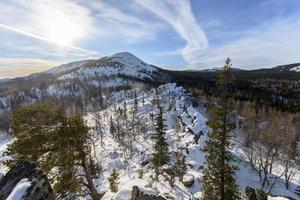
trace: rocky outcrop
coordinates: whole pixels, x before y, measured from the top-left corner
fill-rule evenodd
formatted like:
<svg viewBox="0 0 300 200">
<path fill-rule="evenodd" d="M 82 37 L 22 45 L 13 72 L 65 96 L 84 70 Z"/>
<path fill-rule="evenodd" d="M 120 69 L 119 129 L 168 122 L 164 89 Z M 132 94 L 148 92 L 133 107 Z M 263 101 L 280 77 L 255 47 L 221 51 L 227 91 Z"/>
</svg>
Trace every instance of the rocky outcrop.
<svg viewBox="0 0 300 200">
<path fill-rule="evenodd" d="M 252 188 L 248 186 L 245 188 L 246 199 L 244 200 L 257 200 L 256 193 L 255 189 Z"/>
<path fill-rule="evenodd" d="M 50 185 L 47 177 L 43 171 L 39 168 L 38 168 L 36 164 L 32 162 L 23 160 L 25 161 L 19 161 L 2 179 L 0 183 L 0 199 L 6 199 L 10 196 L 17 192 L 15 191 L 22 186 L 22 200 L 54 200 L 55 198 L 53 191 Z M 26 181 L 26 187 L 24 187 L 24 182 Z"/>
<path fill-rule="evenodd" d="M 295 200 L 294 198 L 288 197 L 269 194 L 268 194 L 262 190 L 260 189 L 255 189 L 248 186 L 245 188 L 245 192 L 246 196 L 245 200 L 267 200 L 268 198 L 268 196 L 277 197 L 283 197 L 288 200 Z"/>
<path fill-rule="evenodd" d="M 150 195 L 142 192 L 142 190 L 141 192 L 137 186 L 133 186 L 131 198 L 131 200 L 164 200 L 166 199 L 160 196 Z"/>
</svg>

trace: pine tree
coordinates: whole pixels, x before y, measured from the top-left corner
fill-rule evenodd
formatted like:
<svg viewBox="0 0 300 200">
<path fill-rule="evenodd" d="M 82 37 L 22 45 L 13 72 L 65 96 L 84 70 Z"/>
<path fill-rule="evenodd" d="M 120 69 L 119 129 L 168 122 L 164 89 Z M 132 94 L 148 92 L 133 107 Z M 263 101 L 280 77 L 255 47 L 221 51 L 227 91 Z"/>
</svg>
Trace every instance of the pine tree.
<svg viewBox="0 0 300 200">
<path fill-rule="evenodd" d="M 54 190 L 58 199 L 70 198 L 81 193 L 82 189 L 86 186 L 92 199 L 99 199 L 99 195 L 96 190 L 92 180 L 92 176 L 90 166 L 91 161 L 89 156 L 90 154 L 90 140 L 89 129 L 82 117 L 77 115 L 71 117 L 67 117 L 63 108 L 57 106 L 53 103 L 46 103 L 44 104 L 36 104 L 23 107 L 19 107 L 13 111 L 12 118 L 12 133 L 16 140 L 8 147 L 8 152 L 12 159 L 10 165 L 21 159 L 27 159 L 36 162 L 47 174 L 53 182 Z M 83 172 L 80 178 L 78 174 L 79 171 Z"/>
<path fill-rule="evenodd" d="M 165 137 L 166 133 L 164 129 L 163 111 L 162 107 L 159 104 L 159 111 L 158 115 L 156 119 L 156 132 L 155 136 L 156 142 L 154 146 L 155 151 L 153 155 L 153 162 L 156 174 L 156 178 L 157 180 L 160 173 L 160 168 L 169 161 L 169 157 L 168 144 Z"/>
<path fill-rule="evenodd" d="M 113 138 L 115 138 L 115 135 L 116 129 L 111 115 L 110 120 L 110 126 L 109 124 L 110 129 L 110 133 Z"/>
<path fill-rule="evenodd" d="M 234 160 L 232 155 L 229 151 L 228 148 L 230 144 L 230 137 L 231 139 L 230 131 L 234 128 L 233 123 L 230 119 L 229 114 L 231 113 L 232 109 L 230 105 L 230 84 L 233 79 L 231 75 L 231 60 L 228 58 L 225 62 L 225 64 L 221 72 L 219 77 L 220 91 L 220 100 L 219 105 L 215 105 L 212 110 L 211 117 L 208 123 L 212 130 L 208 135 L 208 139 L 204 148 L 204 151 L 208 154 L 207 161 L 207 166 L 204 171 L 203 182 L 203 195 L 202 199 L 209 200 L 236 200 L 241 199 L 238 189 L 237 185 L 235 183 L 234 172 L 237 168 L 237 166 L 233 165 Z"/>
<path fill-rule="evenodd" d="M 109 183 L 109 187 L 112 192 L 116 193 L 118 191 L 119 177 L 119 173 L 114 169 L 111 174 L 109 178 L 108 177 Z"/>
</svg>

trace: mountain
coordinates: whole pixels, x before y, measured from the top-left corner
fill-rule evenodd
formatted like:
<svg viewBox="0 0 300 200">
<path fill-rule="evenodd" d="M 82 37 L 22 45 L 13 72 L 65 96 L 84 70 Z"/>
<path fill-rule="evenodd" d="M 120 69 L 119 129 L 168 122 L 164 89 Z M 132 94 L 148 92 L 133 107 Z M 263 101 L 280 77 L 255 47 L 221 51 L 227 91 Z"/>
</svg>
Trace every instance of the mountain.
<svg viewBox="0 0 300 200">
<path fill-rule="evenodd" d="M 127 52 L 122 52 L 116 54 L 98 59 L 73 62 L 58 66 L 44 72 L 7 80 L 0 82 L 0 115 L 2 115 L 2 121 L 0 118 L 0 130 L 4 126 L 7 131 L 9 124 L 3 115 L 7 115 L 8 112 L 18 104 L 22 105 L 37 102 L 47 101 L 51 100 L 66 106 L 68 112 L 79 112 L 83 113 L 98 108 L 104 108 L 117 101 L 119 91 L 131 89 L 139 89 L 155 87 L 165 83 L 174 82 L 187 88 L 201 89 L 206 93 L 210 95 L 217 95 L 216 90 L 216 75 L 219 70 L 189 71 L 175 71 L 163 69 L 150 64 L 146 63 L 132 54 Z M 286 108 L 295 110 L 300 108 L 295 108 L 296 103 L 299 99 L 298 93 L 300 92 L 300 87 L 296 84 L 288 90 L 293 90 L 293 93 L 286 90 L 282 93 L 276 89 L 266 87 L 265 83 L 257 85 L 257 79 L 264 81 L 268 78 L 279 80 L 300 80 L 300 73 L 297 72 L 299 64 L 292 64 L 268 69 L 250 70 L 243 70 L 235 69 L 234 73 L 240 81 L 234 86 L 240 96 L 235 97 L 243 100 L 260 99 L 274 107 L 288 102 L 292 99 L 291 105 Z"/>
<path fill-rule="evenodd" d="M 276 70 L 280 72 L 298 72 L 296 73 L 300 72 L 300 63 L 293 63 L 295 64 L 281 65 L 273 68 L 272 70 Z"/>
<path fill-rule="evenodd" d="M 127 51 L 98 59 L 79 61 L 58 66 L 44 72 L 5 81 L 0 86 L 0 128 L 9 131 L 9 119 L 8 112 L 18 104 L 26 104 L 51 100 L 64 105 L 68 112 L 81 112 L 90 128 L 94 139 L 91 158 L 95 161 L 98 170 L 94 178 L 98 192 L 104 193 L 103 199 L 131 199 L 132 187 L 137 185 L 142 192 L 174 200 L 200 198 L 203 173 L 203 169 L 206 164 L 206 154 L 203 150 L 210 128 L 207 124 L 208 116 L 208 100 L 215 103 L 214 97 L 218 96 L 218 88 L 216 82 L 217 70 L 213 72 L 193 71 L 174 71 L 162 69 L 144 62 Z M 293 71 L 295 65 L 285 71 L 275 70 L 278 68 L 246 71 L 233 71 L 237 77 L 236 82 L 232 87 L 236 99 L 249 103 L 253 99 L 262 107 L 267 101 L 271 106 L 289 104 L 299 106 L 299 87 L 289 79 L 284 79 L 287 75 L 299 74 Z M 154 170 L 151 160 L 155 136 L 155 120 L 158 113 L 157 104 L 158 98 L 163 111 L 163 122 L 170 151 L 172 164 L 177 163 L 178 159 L 183 159 L 186 166 L 181 180 L 176 173 L 173 187 L 165 176 L 158 182 L 153 180 Z M 236 172 L 236 180 L 240 191 L 244 196 L 246 187 L 261 188 L 262 184 L 258 173 L 249 162 L 243 142 L 244 138 L 240 125 L 246 119 L 234 113 L 231 116 L 237 124 L 229 149 L 240 168 Z M 300 180 L 300 170 L 292 165 L 289 172 L 295 174 L 290 181 L 290 189 L 286 189 L 282 170 L 285 170 L 285 162 L 281 160 L 281 153 L 267 175 L 272 182 L 265 190 L 270 190 L 273 195 L 283 195 L 295 198 L 299 197 L 294 192 Z M 6 153 L 8 144 L 14 140 L 11 135 L 0 135 L 0 176 L 8 171 L 2 163 L 10 158 Z M 119 172 L 119 187 L 116 193 L 110 191 L 108 178 L 114 168 Z M 273 79 L 269 80 L 265 77 L 270 77 L 265 70 L 269 70 L 269 74 L 274 73 L 283 78 L 283 82 Z M 111 133 L 111 125 L 115 126 L 115 133 Z M 281 196 L 268 199 L 286 199 Z M 291 128 L 285 133 L 288 135 Z"/>
<path fill-rule="evenodd" d="M 44 72 L 34 74 L 24 77 L 12 79 L 6 81 L 0 85 L 0 113 L 8 110 L 20 103 L 23 104 L 51 99 L 58 100 L 63 98 L 70 104 L 84 104 L 87 109 L 89 105 L 97 105 L 101 107 L 110 102 L 110 96 L 112 91 L 118 91 L 132 88 L 145 86 L 149 84 L 156 85 L 160 84 L 166 76 L 163 70 L 154 66 L 144 62 L 135 56 L 127 52 L 123 52 L 95 60 L 87 60 L 69 63 L 56 67 Z"/>
</svg>

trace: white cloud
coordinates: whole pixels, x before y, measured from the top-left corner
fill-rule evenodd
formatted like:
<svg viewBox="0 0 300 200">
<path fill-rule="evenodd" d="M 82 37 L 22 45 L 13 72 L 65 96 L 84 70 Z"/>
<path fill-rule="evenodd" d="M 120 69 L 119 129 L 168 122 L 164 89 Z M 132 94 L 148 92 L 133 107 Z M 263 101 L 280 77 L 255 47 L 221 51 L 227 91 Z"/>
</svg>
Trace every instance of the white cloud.
<svg viewBox="0 0 300 200">
<path fill-rule="evenodd" d="M 84 1 L 85 5 L 95 12 L 95 18 L 97 18 L 97 34 L 103 37 L 117 37 L 121 42 L 123 38 L 127 42 L 138 42 L 147 40 L 154 39 L 158 31 L 163 28 L 162 24 L 157 21 L 153 19 L 146 19 L 139 15 L 131 8 L 124 11 L 120 8 L 118 8 L 98 0 L 91 0 L 89 1 Z"/>
<path fill-rule="evenodd" d="M 180 36 L 180 37 L 186 41 L 186 45 L 182 51 L 182 55 L 185 60 L 188 64 L 193 66 L 199 63 L 199 59 L 204 52 L 208 47 L 208 42 L 205 33 L 197 22 L 192 12 L 191 6 L 189 0 L 162 0 L 158 1 L 146 0 L 136 0 L 136 3 L 140 4 L 141 6 L 155 14 L 164 20 L 171 25 L 174 29 Z"/>
<path fill-rule="evenodd" d="M 9 31 L 15 32 L 24 36 L 33 38 L 57 45 L 68 49 L 72 49 L 74 53 L 77 51 L 84 52 L 87 54 L 94 54 L 94 52 L 81 48 L 75 45 L 75 42 L 85 39 L 92 33 L 93 27 L 92 19 L 88 10 L 78 5 L 70 0 L 32 0 L 28 1 L 24 0 L 17 0 L 15 1 L 8 1 L 2 4 L 0 10 L 0 28 Z"/>
<path fill-rule="evenodd" d="M 272 67 L 275 65 L 299 62 L 300 42 L 299 36 L 300 28 L 300 16 L 294 16 L 287 18 L 279 18 L 264 23 L 247 31 L 246 35 L 238 39 L 226 43 L 220 46 L 213 46 L 201 57 L 199 64 L 201 68 L 207 67 L 218 66 L 222 65 L 225 59 L 228 57 L 232 58 L 235 67 L 249 69 L 264 67 Z"/>
</svg>

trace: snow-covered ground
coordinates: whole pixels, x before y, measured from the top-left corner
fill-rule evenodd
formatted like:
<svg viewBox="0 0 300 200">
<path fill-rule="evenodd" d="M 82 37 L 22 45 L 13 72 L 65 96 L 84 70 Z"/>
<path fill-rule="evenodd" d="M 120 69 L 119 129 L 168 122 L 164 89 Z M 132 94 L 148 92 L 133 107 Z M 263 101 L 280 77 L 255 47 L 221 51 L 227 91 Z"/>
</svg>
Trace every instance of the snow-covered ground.
<svg viewBox="0 0 300 200">
<path fill-rule="evenodd" d="M 8 158 L 5 154 L 5 150 L 7 149 L 7 145 L 12 142 L 12 140 L 10 136 L 6 135 L 0 133 L 0 177 L 7 172 L 7 168 L 3 165 L 3 161 L 4 163 Z"/>
<path fill-rule="evenodd" d="M 27 190 L 31 185 L 30 181 L 26 178 L 25 179 L 21 179 L 7 198 L 6 200 L 22 200 L 25 195 L 27 191 Z"/>
<path fill-rule="evenodd" d="M 152 126 L 155 122 L 150 120 L 149 113 L 155 110 L 152 102 L 155 97 L 155 91 L 153 90 L 144 94 L 138 94 L 138 115 L 147 126 L 147 131 L 141 135 L 136 142 L 132 141 L 133 149 L 133 154 L 131 158 L 126 157 L 123 151 L 119 144 L 109 135 L 109 124 L 110 114 L 114 118 L 113 110 L 118 107 L 123 107 L 124 101 L 126 101 L 129 114 L 133 108 L 133 99 L 124 99 L 113 105 L 106 110 L 100 112 L 103 117 L 108 112 L 108 116 L 103 121 L 105 133 L 104 140 L 104 145 L 101 147 L 99 139 L 97 143 L 96 153 L 104 171 L 101 178 L 97 180 L 99 191 L 106 192 L 103 199 L 130 199 L 132 188 L 135 185 L 143 190 L 148 192 L 170 197 L 174 199 L 188 199 L 201 197 L 201 191 L 202 169 L 205 164 L 205 154 L 202 150 L 206 140 L 209 129 L 206 125 L 207 119 L 205 113 L 202 113 L 203 108 L 192 106 L 191 98 L 182 87 L 178 87 L 174 84 L 168 84 L 158 89 L 160 98 L 164 109 L 164 116 L 168 141 L 171 151 L 181 151 L 186 157 L 186 162 L 188 166 L 186 177 L 194 177 L 195 181 L 192 187 L 185 187 L 177 178 L 173 188 L 162 178 L 159 183 L 155 182 L 151 184 L 151 177 L 154 173 L 151 167 L 151 163 L 144 166 L 141 165 L 145 159 L 150 157 L 153 150 L 154 141 L 150 138 L 154 131 Z M 236 172 L 237 180 L 241 193 L 244 195 L 244 190 L 246 186 L 250 186 L 254 188 L 260 188 L 261 186 L 258 175 L 253 171 L 243 156 L 241 150 L 235 145 L 231 150 L 239 160 L 239 165 L 240 169 Z M 107 178 L 114 168 L 120 173 L 120 178 L 119 191 L 115 193 L 110 192 Z M 285 189 L 283 181 L 279 180 L 272 191 L 273 194 L 284 195 L 295 198 L 299 198 L 293 191 Z M 292 180 L 292 186 L 298 184 L 300 180 L 299 172 Z M 202 133 L 197 145 L 194 141 L 194 134 Z M 93 113 L 87 116 L 88 121 L 93 127 Z M 143 179 L 138 178 L 141 170 L 143 171 Z M 176 127 L 176 119 L 179 119 L 179 127 Z M 142 104 L 142 96 L 146 100 Z M 280 164 L 276 169 L 280 170 Z M 284 198 L 279 196 L 277 199 Z"/>
<path fill-rule="evenodd" d="M 132 137 L 124 139 L 127 149 L 122 148 L 122 145 L 114 139 L 110 133 L 109 128 L 111 117 L 116 123 L 116 110 L 123 107 L 126 101 L 128 120 L 120 126 L 124 129 L 127 129 L 132 118 L 134 107 L 133 90 L 125 92 L 119 92 L 114 94 L 113 98 L 115 103 L 98 113 L 101 117 L 101 123 L 103 135 L 103 144 L 101 144 L 99 133 L 95 142 L 95 148 L 92 148 L 92 154 L 101 166 L 101 172 L 94 181 L 99 192 L 105 192 L 103 200 L 118 199 L 122 200 L 131 199 L 132 186 L 138 186 L 143 192 L 151 194 L 159 195 L 177 200 L 197 198 L 201 197 L 201 192 L 202 170 L 205 165 L 205 154 L 202 150 L 206 140 L 209 129 L 206 124 L 207 118 L 203 108 L 199 107 L 193 103 L 192 98 L 184 89 L 173 84 L 167 84 L 159 87 L 157 90 L 143 91 L 137 91 L 138 108 L 135 117 L 140 122 L 141 130 L 136 136 L 135 141 Z M 155 130 L 155 114 L 157 109 L 153 103 L 158 96 L 164 111 L 163 117 L 165 121 L 167 141 L 171 152 L 181 152 L 186 158 L 186 163 L 188 167 L 186 175 L 183 179 L 195 179 L 194 184 L 190 187 L 185 187 L 181 181 L 177 177 L 173 188 L 162 176 L 159 183 L 151 180 L 154 172 L 150 159 L 153 152 L 154 139 L 151 137 Z M 236 172 L 236 179 L 242 195 L 246 186 L 250 186 L 254 188 L 260 188 L 261 184 L 257 175 L 250 167 L 236 141 L 236 145 L 233 145 L 231 150 L 239 160 L 239 165 L 240 169 Z M 285 189 L 282 181 L 278 181 L 271 193 L 289 196 L 299 200 L 299 197 L 293 191 Z M 119 174 L 120 179 L 118 187 L 118 192 L 114 193 L 109 190 L 109 185 L 108 178 L 114 168 Z M 5 150 L 7 143 L 12 140 L 6 136 L 0 136 L 0 154 Z M 88 113 L 85 118 L 91 127 L 95 127 L 95 113 Z M 300 172 L 296 171 L 297 174 L 292 181 L 292 187 L 300 183 Z M 197 144 L 194 137 L 195 134 L 202 134 Z M 270 200 L 279 200 L 284 199 L 283 197 L 269 197 Z M 6 171 L 0 164 L 0 173 Z M 1 157 L 0 163 L 5 158 Z M 276 169 L 280 170 L 280 164 Z"/>
</svg>

